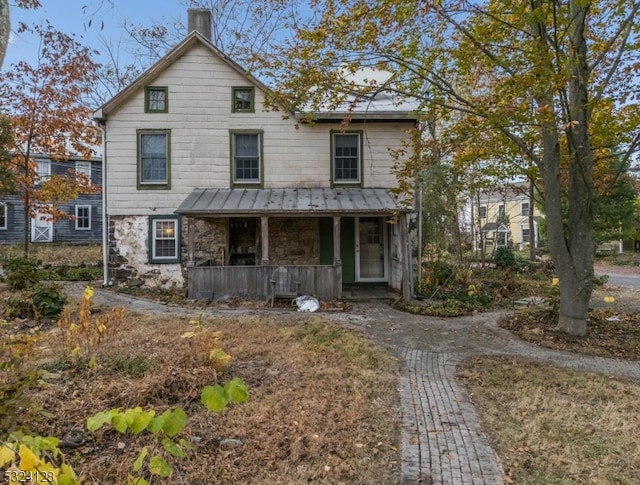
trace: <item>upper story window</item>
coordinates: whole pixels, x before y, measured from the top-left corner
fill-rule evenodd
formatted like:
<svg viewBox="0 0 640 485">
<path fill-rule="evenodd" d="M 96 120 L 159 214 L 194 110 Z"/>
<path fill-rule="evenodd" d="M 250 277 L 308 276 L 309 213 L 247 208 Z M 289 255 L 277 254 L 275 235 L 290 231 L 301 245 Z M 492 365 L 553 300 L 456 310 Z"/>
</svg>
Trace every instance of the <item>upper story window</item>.
<svg viewBox="0 0 640 485">
<path fill-rule="evenodd" d="M 231 159 L 232 183 L 235 185 L 258 185 L 262 183 L 262 131 L 251 132 L 243 131 L 231 132 L 231 147 L 232 161 Z"/>
<path fill-rule="evenodd" d="M 0 202 L 0 230 L 4 230 L 7 229 L 7 222 L 8 216 L 7 212 L 7 207 L 6 203 L 2 202 Z"/>
<path fill-rule="evenodd" d="M 180 261 L 180 247 L 179 218 L 174 216 L 152 216 L 149 220 L 150 225 L 149 250 L 150 261 L 157 263 L 174 263 Z"/>
<path fill-rule="evenodd" d="M 47 160 L 40 160 L 36 162 L 36 172 L 39 179 L 37 183 L 46 181 L 50 177 L 51 173 L 51 162 Z"/>
<path fill-rule="evenodd" d="M 332 135 L 332 169 L 333 183 L 338 184 L 361 184 L 361 169 L 362 159 L 361 136 L 361 132 L 340 133 L 334 132 Z"/>
<path fill-rule="evenodd" d="M 524 216 L 528 216 L 529 214 L 529 209 L 530 207 L 529 202 L 522 202 L 521 205 L 521 215 Z"/>
<path fill-rule="evenodd" d="M 481 219 L 486 219 L 487 217 L 487 207 L 485 206 L 480 206 L 479 209 L 479 215 Z"/>
<path fill-rule="evenodd" d="M 503 204 L 499 204 L 498 207 L 498 217 L 505 217 L 506 214 L 505 209 L 505 205 Z"/>
<path fill-rule="evenodd" d="M 91 230 L 91 205 L 75 205 L 75 230 Z"/>
<path fill-rule="evenodd" d="M 84 175 L 90 182 L 91 180 L 91 162 L 85 161 L 76 161 L 75 164 L 75 171 L 76 173 Z"/>
<path fill-rule="evenodd" d="M 138 144 L 138 189 L 170 189 L 170 130 L 146 130 L 137 132 Z"/>
<path fill-rule="evenodd" d="M 168 112 L 168 91 L 167 87 L 145 87 L 145 112 L 154 113 L 164 113 Z"/>
<path fill-rule="evenodd" d="M 232 90 L 232 112 L 246 112 L 251 113 L 255 112 L 254 98 L 255 92 L 254 87 L 233 87 Z"/>
</svg>

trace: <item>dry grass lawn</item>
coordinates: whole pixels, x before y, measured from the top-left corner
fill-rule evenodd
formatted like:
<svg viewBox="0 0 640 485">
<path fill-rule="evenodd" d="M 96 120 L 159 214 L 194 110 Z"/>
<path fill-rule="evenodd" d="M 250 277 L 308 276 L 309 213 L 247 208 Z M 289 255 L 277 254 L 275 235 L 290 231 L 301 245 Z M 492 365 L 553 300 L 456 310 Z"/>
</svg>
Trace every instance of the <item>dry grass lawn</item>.
<svg viewBox="0 0 640 485">
<path fill-rule="evenodd" d="M 478 411 L 483 427 L 487 431 L 492 445 L 501 459 L 508 482 L 527 485 L 552 484 L 640 484 L 640 417 L 637 412 L 640 399 L 640 383 L 533 363 L 528 361 L 514 359 L 481 357 L 470 360 L 458 368 L 458 376 L 465 384 Z"/>
<path fill-rule="evenodd" d="M 39 385 L 28 388 L 29 405 L 17 412 L 17 424 L 41 435 L 54 435 L 78 445 L 65 449 L 68 458 L 84 484 L 123 484 L 143 445 L 160 452 L 162 446 L 150 436 L 121 435 L 107 426 L 88 434 L 85 424 L 87 416 L 116 407 L 155 409 L 160 413 L 168 408 L 183 407 L 189 417 L 187 428 L 177 437 L 189 440 L 195 448 L 185 459 L 170 458 L 174 471 L 170 480 L 153 479 L 151 483 L 224 484 L 286 484 L 309 483 L 344 484 L 396 484 L 399 476 L 397 394 L 398 362 L 390 354 L 350 332 L 311 316 L 295 323 L 279 318 L 243 316 L 235 318 L 193 319 L 127 314 L 123 327 L 93 352 L 97 365 L 90 369 L 86 361 L 72 362 L 63 351 L 56 329 L 44 329 L 44 337 L 37 343 L 25 365 L 47 369 Z M 248 402 L 232 405 L 219 415 L 205 409 L 199 399 L 202 386 L 223 382 L 238 376 L 249 386 Z M 218 346 L 233 357 L 227 368 L 218 376 L 209 359 L 210 349 Z M 15 326 L 4 324 L 3 332 L 17 332 Z M 192 338 L 181 338 L 187 332 L 194 332 Z"/>
</svg>

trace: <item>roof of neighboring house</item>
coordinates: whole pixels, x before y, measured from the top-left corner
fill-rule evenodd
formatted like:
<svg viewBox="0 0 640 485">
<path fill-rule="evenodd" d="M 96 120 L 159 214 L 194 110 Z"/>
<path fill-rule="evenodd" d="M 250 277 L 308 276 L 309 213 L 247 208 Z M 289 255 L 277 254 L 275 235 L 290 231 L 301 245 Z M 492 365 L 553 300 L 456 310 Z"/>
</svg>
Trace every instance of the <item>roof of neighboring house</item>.
<svg viewBox="0 0 640 485">
<path fill-rule="evenodd" d="M 247 189 L 198 188 L 192 191 L 176 210 L 178 214 L 195 216 L 200 215 L 229 217 L 229 215 L 252 214 L 282 215 L 287 216 L 293 215 L 353 213 L 368 214 L 392 214 L 396 212 L 408 212 L 413 210 L 403 205 L 401 201 L 386 189 L 378 188 L 315 188 Z"/>
<path fill-rule="evenodd" d="M 491 222 L 486 224 L 482 227 L 482 231 L 485 232 L 489 232 L 493 231 L 498 232 L 508 232 L 509 228 L 504 224 L 499 224 L 495 222 Z"/>
</svg>

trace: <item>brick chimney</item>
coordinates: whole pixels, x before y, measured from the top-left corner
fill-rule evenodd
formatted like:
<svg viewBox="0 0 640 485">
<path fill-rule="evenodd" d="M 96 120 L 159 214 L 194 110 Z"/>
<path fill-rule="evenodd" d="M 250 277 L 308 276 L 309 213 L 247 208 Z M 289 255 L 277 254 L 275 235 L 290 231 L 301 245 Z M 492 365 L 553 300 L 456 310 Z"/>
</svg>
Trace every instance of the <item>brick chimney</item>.
<svg viewBox="0 0 640 485">
<path fill-rule="evenodd" d="M 198 32 L 208 40 L 211 41 L 212 23 L 212 19 L 211 10 L 204 8 L 197 9 L 187 9 L 188 19 L 188 34 L 194 30 Z"/>
</svg>

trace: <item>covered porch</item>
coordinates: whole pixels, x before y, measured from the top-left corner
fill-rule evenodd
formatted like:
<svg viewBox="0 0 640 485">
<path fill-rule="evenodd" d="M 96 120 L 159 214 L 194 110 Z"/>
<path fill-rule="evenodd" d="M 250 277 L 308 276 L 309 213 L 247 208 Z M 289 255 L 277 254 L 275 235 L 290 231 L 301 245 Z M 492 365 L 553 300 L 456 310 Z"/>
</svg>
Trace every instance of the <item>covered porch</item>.
<svg viewBox="0 0 640 485">
<path fill-rule="evenodd" d="M 394 289 L 408 299 L 411 293 L 406 209 L 386 189 L 332 188 L 312 189 L 195 189 L 176 210 L 183 218 L 186 249 L 183 253 L 189 298 L 204 299 L 237 296 L 259 299 L 269 298 L 273 289 L 272 279 L 275 271 L 284 272 L 292 281 L 299 282 L 299 293 L 313 295 L 320 299 L 341 299 L 344 284 L 375 283 Z"/>
</svg>

